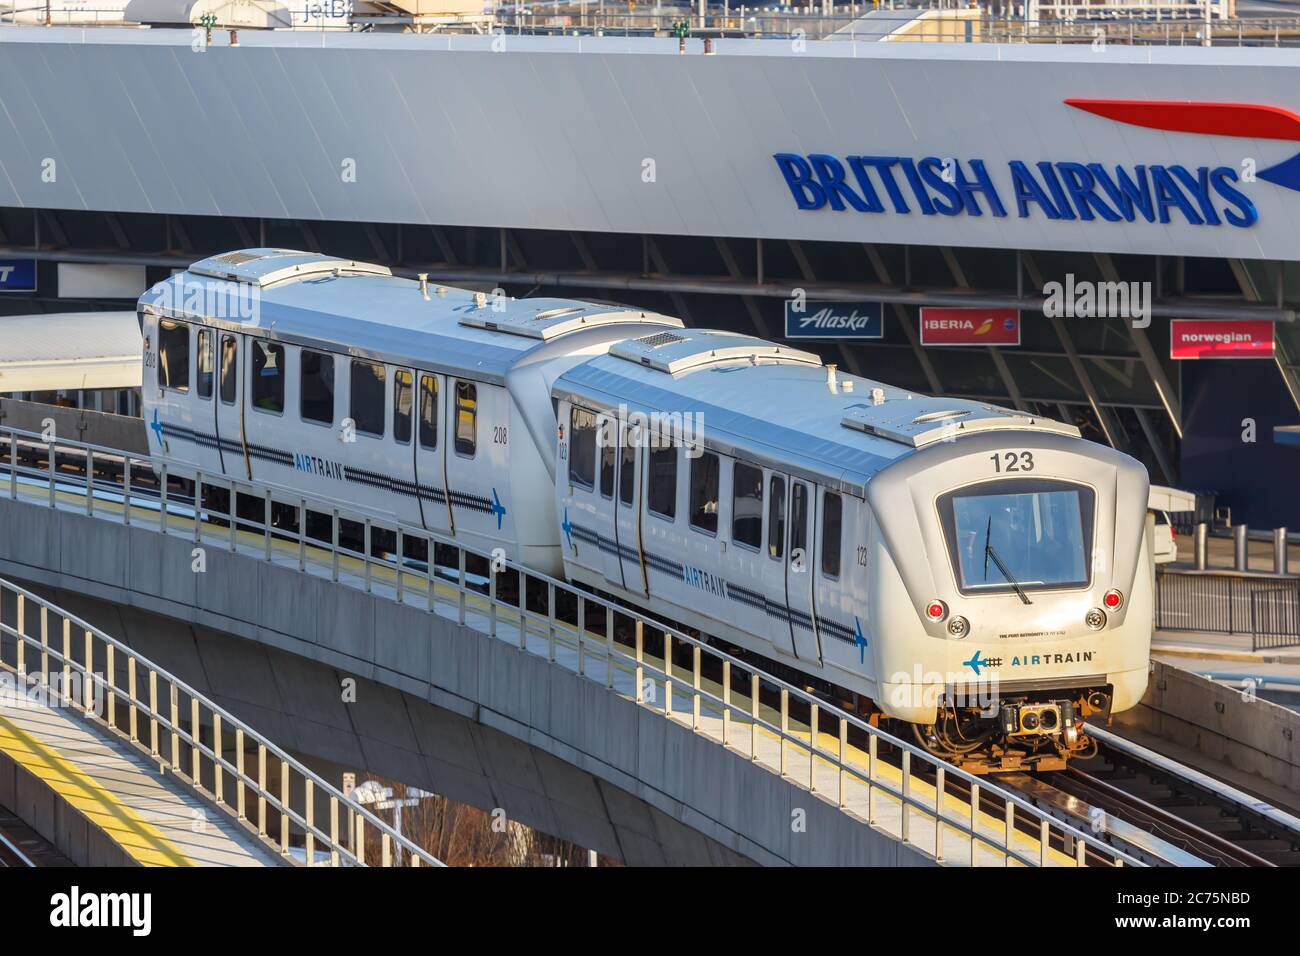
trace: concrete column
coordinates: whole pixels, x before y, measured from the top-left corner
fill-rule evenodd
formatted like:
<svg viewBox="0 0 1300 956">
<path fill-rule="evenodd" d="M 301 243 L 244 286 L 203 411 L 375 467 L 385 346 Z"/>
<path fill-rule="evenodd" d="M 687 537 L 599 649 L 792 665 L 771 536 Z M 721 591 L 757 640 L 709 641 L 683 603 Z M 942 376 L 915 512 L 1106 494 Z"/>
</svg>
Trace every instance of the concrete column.
<svg viewBox="0 0 1300 956">
<path fill-rule="evenodd" d="M 1288 532 L 1286 527 L 1274 528 L 1274 573 L 1283 575 L 1288 573 Z"/>
<path fill-rule="evenodd" d="M 1233 527 L 1234 547 L 1234 569 L 1238 571 L 1248 571 L 1248 526 L 1244 524 L 1238 524 Z"/>
<path fill-rule="evenodd" d="M 1198 571 L 1204 571 L 1207 567 L 1208 545 L 1208 525 L 1204 522 L 1200 522 L 1195 526 L 1194 543 L 1194 558 L 1195 566 Z"/>
</svg>

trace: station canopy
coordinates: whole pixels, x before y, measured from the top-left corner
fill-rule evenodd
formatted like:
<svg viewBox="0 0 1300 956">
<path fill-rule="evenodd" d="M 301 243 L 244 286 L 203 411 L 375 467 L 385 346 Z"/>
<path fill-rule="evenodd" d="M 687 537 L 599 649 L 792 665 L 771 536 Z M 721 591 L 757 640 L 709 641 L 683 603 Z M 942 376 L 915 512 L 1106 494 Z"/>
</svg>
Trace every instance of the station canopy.
<svg viewBox="0 0 1300 956">
<path fill-rule="evenodd" d="M 142 380 L 141 362 L 142 340 L 135 311 L 0 316 L 0 394 L 31 391 L 85 389 L 106 389 L 140 387 Z"/>
</svg>

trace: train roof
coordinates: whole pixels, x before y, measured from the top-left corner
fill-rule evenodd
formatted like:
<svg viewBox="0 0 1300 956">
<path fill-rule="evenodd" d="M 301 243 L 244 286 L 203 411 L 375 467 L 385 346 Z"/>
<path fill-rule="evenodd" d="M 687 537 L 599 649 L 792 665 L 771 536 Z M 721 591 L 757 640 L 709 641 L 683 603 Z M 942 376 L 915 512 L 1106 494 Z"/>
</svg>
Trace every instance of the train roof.
<svg viewBox="0 0 1300 956">
<path fill-rule="evenodd" d="M 547 343 L 588 329 L 630 326 L 628 336 L 639 334 L 636 326 L 682 327 L 680 320 L 655 313 L 568 299 L 550 298 L 496 299 L 483 293 L 430 283 L 423 293 L 419 281 L 393 276 L 387 267 L 300 251 L 262 248 L 236 251 L 205 259 L 151 288 L 140 300 L 140 309 L 163 316 L 199 321 L 294 344 L 321 347 L 364 358 L 465 375 L 498 384 L 521 359 Z"/>
<path fill-rule="evenodd" d="M 870 478 L 887 465 L 930 444 L 976 432 L 1009 429 L 1080 435 L 1075 427 L 975 401 L 926 396 L 851 375 L 832 372 L 815 356 L 748 336 L 698 329 L 654 333 L 616 345 L 607 354 L 593 357 L 565 371 L 555 382 L 552 395 L 598 410 L 690 415 L 703 431 L 705 447 L 816 480 L 861 497 Z"/>
</svg>

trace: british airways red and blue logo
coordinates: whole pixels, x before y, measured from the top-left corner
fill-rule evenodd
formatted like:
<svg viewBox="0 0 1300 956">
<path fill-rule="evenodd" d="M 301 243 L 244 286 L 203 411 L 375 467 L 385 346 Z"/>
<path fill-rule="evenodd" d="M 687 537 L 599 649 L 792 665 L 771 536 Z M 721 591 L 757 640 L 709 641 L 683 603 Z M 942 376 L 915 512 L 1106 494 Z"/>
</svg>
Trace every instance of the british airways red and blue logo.
<svg viewBox="0 0 1300 956">
<path fill-rule="evenodd" d="M 1256 172 L 1251 159 L 1241 165 L 1127 164 L 1010 160 L 999 184 L 983 160 L 933 156 L 921 157 L 777 153 L 773 157 L 799 209 L 933 215 L 1007 218 L 1009 204 L 1021 220 L 1038 214 L 1055 221 L 1155 222 L 1248 228 L 1259 220 L 1259 210 L 1239 185 L 1258 179 L 1300 192 L 1300 154 Z M 1300 116 L 1281 108 L 1247 104 L 1070 99 L 1064 104 L 1114 122 L 1182 134 L 1300 142 Z"/>
</svg>

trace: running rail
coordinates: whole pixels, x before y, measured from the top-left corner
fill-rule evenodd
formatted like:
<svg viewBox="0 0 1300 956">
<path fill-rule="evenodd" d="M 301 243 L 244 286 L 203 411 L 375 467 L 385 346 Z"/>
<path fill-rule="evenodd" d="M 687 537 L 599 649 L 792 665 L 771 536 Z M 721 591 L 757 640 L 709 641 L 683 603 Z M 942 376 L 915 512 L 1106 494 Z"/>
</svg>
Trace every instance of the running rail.
<svg viewBox="0 0 1300 956">
<path fill-rule="evenodd" d="M 807 778 L 795 782 L 818 793 L 818 765 L 832 768 L 837 806 L 847 810 L 846 783 L 867 788 L 867 823 L 944 864 L 944 833 L 960 833 L 969 848 L 969 865 L 976 865 L 979 850 L 995 853 L 1004 865 L 1046 866 L 1063 855 L 1073 866 L 1145 864 L 1078 828 L 1042 812 L 1026 799 L 972 774 L 833 705 L 661 622 L 496 555 L 485 554 L 443 535 L 341 507 L 338 501 L 305 497 L 296 488 L 198 473 L 194 499 L 167 494 L 167 465 L 149 456 L 0 426 L 0 475 L 8 474 L 8 497 L 58 507 L 58 496 L 84 495 L 84 514 L 240 551 L 261 538 L 260 559 L 272 562 L 274 541 L 296 544 L 298 570 L 327 569 L 332 582 L 350 584 L 341 562 L 361 564 L 358 584 L 370 594 L 379 568 L 395 577 L 394 598 L 399 603 L 421 602 L 434 614 L 441 599 L 453 603 L 459 624 L 467 624 L 467 612 L 485 604 L 487 635 L 496 638 L 517 630 L 519 649 L 530 651 L 529 637 L 544 639 L 547 662 L 556 665 L 559 642 L 576 653 L 576 673 L 615 692 L 616 674 L 634 678 L 629 696 L 647 709 L 743 754 L 738 738 L 749 737 L 746 757 L 791 780 L 790 754 L 807 761 Z M 375 529 L 396 535 L 396 555 L 405 555 L 408 540 L 453 550 L 456 556 L 455 573 L 440 573 L 434 563 L 371 554 Z M 969 788 L 969 814 L 945 808 L 946 782 L 958 780 Z M 272 501 L 297 508 L 297 531 L 272 527 Z M 340 525 L 345 520 L 363 527 L 364 554 L 340 545 Z M 307 511 L 330 517 L 330 541 L 303 534 Z M 901 762 L 901 781 L 893 781 L 877 754 L 880 742 L 895 749 Z M 899 832 L 884 830 L 877 811 L 880 797 L 900 808 Z M 262 521 L 238 517 L 235 492 L 263 502 Z M 498 578 L 507 570 L 519 574 L 518 603 L 498 597 Z M 981 794 L 1004 802 L 1004 813 L 995 828 L 982 821 Z M 132 486 L 131 471 L 137 465 L 150 466 L 158 477 L 158 491 Z M 914 814 L 934 824 L 934 843 L 921 846 L 911 838 Z M 577 626 L 556 616 L 556 594 L 566 594 L 577 601 Z M 866 765 L 849 759 L 849 730 L 867 737 Z M 226 513 L 201 502 L 205 487 L 231 492 Z M 645 631 L 662 634 L 665 650 L 661 661 L 645 656 Z M 468 579 L 467 557 L 494 569 L 480 588 Z M 635 639 L 625 647 L 614 636 L 615 615 L 632 621 Z M 716 693 L 703 685 L 702 663 L 705 657 L 723 674 Z M 546 587 L 546 612 L 531 610 L 527 598 L 529 583 Z M 778 741 L 779 760 L 769 765 L 759 753 L 760 736 Z M 691 648 L 691 668 L 674 666 L 671 651 L 674 642 Z M 808 709 L 806 730 L 791 729 L 791 700 Z M 590 605 L 601 609 L 603 633 L 594 635 L 584 620 Z M 94 479 L 95 463 L 115 467 L 123 477 L 119 482 Z M 84 466 L 85 478 L 60 481 L 59 464 Z M 19 444 L 30 454 L 43 451 L 44 467 L 19 464 Z M 761 692 L 780 696 L 775 718 L 763 715 Z M 720 736 L 705 729 L 705 709 L 721 720 Z M 690 714 L 673 710 L 678 690 L 690 701 Z M 733 687 L 738 676 L 750 693 L 737 699 Z M 133 508 L 151 513 L 149 523 L 130 517 Z M 204 517 L 228 524 L 228 529 L 214 529 Z M 451 599 L 439 598 L 439 587 L 455 592 Z M 603 662 L 602 674 L 592 674 L 592 661 Z M 917 777 L 917 763 L 934 781 Z M 917 783 L 934 793 L 917 795 Z"/>
<path fill-rule="evenodd" d="M 13 639 L 14 661 L 5 660 L 5 645 L 0 641 L 0 666 L 12 668 L 20 682 L 16 692 L 25 692 L 36 679 L 41 690 L 107 728 L 158 763 L 166 763 L 173 776 L 230 815 L 289 860 L 291 831 L 302 832 L 306 866 L 317 865 L 317 843 L 329 856 L 328 866 L 401 865 L 406 853 L 412 866 L 443 864 L 257 732 L 171 674 L 112 637 L 28 591 L 0 577 L 0 597 L 13 596 L 16 628 L 0 622 L 0 634 Z M 27 634 L 28 611 L 33 605 L 39 616 L 39 638 Z M 278 845 L 268 835 L 268 815 L 279 814 Z M 328 799 L 327 822 L 316 820 L 317 800 Z M 256 746 L 256 769 L 245 768 L 248 747 Z M 268 780 L 268 758 L 278 762 L 278 780 Z M 29 671 L 28 647 L 39 657 L 39 671 Z M 366 843 L 367 826 L 379 832 L 378 847 Z M 348 834 L 340 838 L 340 809 Z M 301 793 L 302 803 L 296 808 L 290 795 Z M 227 801 L 228 786 L 234 790 L 234 806 Z M 204 720 L 211 725 L 211 734 L 203 733 Z M 188 710 L 188 730 L 182 715 Z"/>
</svg>

